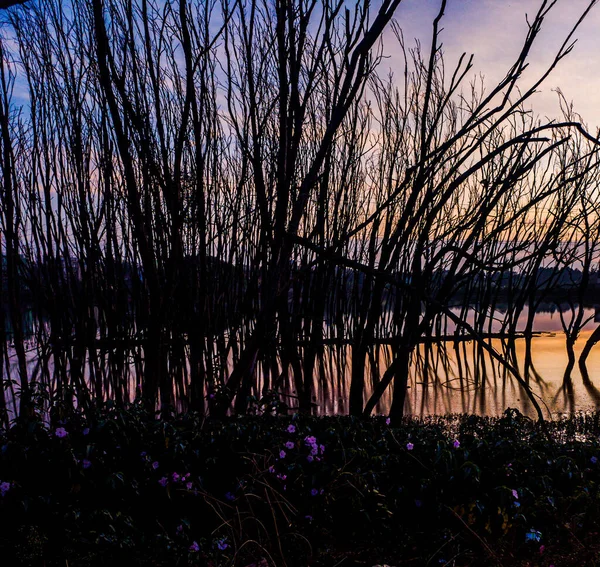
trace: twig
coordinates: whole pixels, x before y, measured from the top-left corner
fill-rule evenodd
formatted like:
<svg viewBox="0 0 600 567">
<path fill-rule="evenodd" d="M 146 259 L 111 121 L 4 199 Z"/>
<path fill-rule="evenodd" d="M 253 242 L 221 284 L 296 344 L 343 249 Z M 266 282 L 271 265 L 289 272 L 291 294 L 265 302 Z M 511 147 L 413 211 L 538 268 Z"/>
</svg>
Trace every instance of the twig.
<svg viewBox="0 0 600 567">
<path fill-rule="evenodd" d="M 498 557 L 483 539 L 474 531 L 472 529 L 453 509 L 448 506 L 445 506 L 464 527 L 481 545 L 484 549 L 490 558 L 491 558 L 495 561 L 497 565 L 502 565 L 502 564 Z"/>
</svg>

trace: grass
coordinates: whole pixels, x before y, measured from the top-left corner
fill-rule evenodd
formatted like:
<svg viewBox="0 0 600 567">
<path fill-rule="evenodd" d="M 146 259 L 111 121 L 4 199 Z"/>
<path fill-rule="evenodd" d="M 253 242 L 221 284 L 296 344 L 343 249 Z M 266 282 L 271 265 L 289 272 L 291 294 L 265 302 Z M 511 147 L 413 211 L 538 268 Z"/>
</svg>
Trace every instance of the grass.
<svg viewBox="0 0 600 567">
<path fill-rule="evenodd" d="M 15 425 L 0 435 L 0 551 L 6 565 L 91 566 L 119 559 L 133 565 L 277 567 L 353 565 L 505 565 L 558 566 L 600 564 L 600 414 L 577 415 L 548 424 L 548 432 L 513 409 L 497 419 L 465 416 L 406 421 L 399 427 L 389 427 L 385 416 L 363 421 L 349 417 L 258 416 L 212 421 L 191 413 L 158 420 L 135 404 L 127 408 L 104 407 L 86 416 L 73 414 L 47 428 L 40 420 Z"/>
</svg>

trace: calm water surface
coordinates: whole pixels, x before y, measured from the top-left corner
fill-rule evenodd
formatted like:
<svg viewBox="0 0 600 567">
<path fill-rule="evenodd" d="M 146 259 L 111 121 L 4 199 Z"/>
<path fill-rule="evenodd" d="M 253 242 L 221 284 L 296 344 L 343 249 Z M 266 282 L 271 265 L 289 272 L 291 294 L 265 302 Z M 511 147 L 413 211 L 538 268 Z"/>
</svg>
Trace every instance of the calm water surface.
<svg viewBox="0 0 600 567">
<path fill-rule="evenodd" d="M 513 407 L 534 418 L 535 412 L 525 392 L 514 377 L 487 353 L 478 349 L 472 341 L 464 341 L 455 349 L 454 343 L 444 343 L 440 345 L 421 346 L 413 363 L 405 409 L 406 414 L 420 416 L 456 413 L 471 413 L 491 416 L 502 414 L 506 408 Z M 564 335 L 559 312 L 536 313 L 534 331 L 548 333 L 532 339 L 532 370 L 529 376 L 529 384 L 547 416 L 573 412 L 600 409 L 600 342 L 593 348 L 586 362 L 591 383 L 584 383 L 576 363 L 568 383 L 563 380 L 568 361 Z M 351 368 L 351 347 L 333 347 L 324 354 L 323 362 L 314 376 L 314 413 L 319 414 L 332 414 L 347 413 Z M 388 346 L 376 347 L 366 372 L 367 383 L 365 401 L 370 397 L 374 379 L 382 376 L 390 361 L 391 353 Z M 575 353 L 577 358 L 591 333 L 600 322 L 594 322 L 594 309 L 586 309 L 587 322 L 575 346 Z M 523 375 L 526 339 L 517 339 L 515 345 L 516 358 Z M 374 411 L 386 415 L 389 411 L 392 392 L 390 387 Z M 9 347 L 11 375 L 17 379 L 16 357 Z M 293 407 L 295 403 L 294 390 L 284 388 L 284 399 Z M 494 339 L 490 344 L 501 354 L 505 347 L 500 340 Z M 35 345 L 31 345 L 29 365 L 36 366 Z M 527 315 L 524 311 L 520 321 L 522 329 Z M 445 332 L 452 333 L 455 329 L 449 324 Z M 499 325 L 494 324 L 491 331 L 499 331 Z"/>
</svg>

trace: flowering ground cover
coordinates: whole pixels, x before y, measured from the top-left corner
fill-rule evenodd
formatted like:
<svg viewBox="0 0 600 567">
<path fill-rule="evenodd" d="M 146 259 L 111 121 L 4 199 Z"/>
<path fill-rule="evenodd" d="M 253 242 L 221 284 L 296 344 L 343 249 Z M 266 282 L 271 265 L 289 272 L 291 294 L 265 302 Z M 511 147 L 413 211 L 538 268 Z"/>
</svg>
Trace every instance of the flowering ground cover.
<svg viewBox="0 0 600 567">
<path fill-rule="evenodd" d="M 158 420 L 135 404 L 128 408 L 105 407 L 85 416 L 74 414 L 48 426 L 37 420 L 0 432 L 0 554 L 4 565 L 97 565 L 118 559 L 130 565 L 266 566 L 401 565 L 532 565 L 540 566 L 595 565 L 600 552 L 600 415 L 580 415 L 547 424 L 545 429 L 511 409 L 498 419 L 462 416 L 408 421 L 394 428 L 384 416 L 362 421 L 351 417 L 259 416 L 210 421 L 192 413 Z"/>
</svg>

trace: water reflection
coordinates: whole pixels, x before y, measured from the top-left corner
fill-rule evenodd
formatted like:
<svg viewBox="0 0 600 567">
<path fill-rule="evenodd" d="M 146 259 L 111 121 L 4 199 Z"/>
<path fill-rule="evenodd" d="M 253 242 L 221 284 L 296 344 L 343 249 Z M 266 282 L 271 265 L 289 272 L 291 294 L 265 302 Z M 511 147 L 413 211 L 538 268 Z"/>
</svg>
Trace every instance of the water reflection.
<svg viewBox="0 0 600 567">
<path fill-rule="evenodd" d="M 494 416 L 502 414 L 507 407 L 517 408 L 524 414 L 536 418 L 535 411 L 524 389 L 503 365 L 492 358 L 490 354 L 473 341 L 462 340 L 421 344 L 414 357 L 405 407 L 405 414 L 418 416 L 469 413 Z M 532 390 L 546 416 L 555 416 L 576 411 L 588 411 L 600 409 L 600 344 L 592 349 L 587 360 L 588 376 L 582 375 L 577 365 L 572 368 L 570 379 L 565 382 L 565 370 L 569 363 L 565 337 L 559 311 L 555 310 L 536 313 L 534 330 L 539 334 L 531 339 L 531 363 L 525 368 L 527 341 L 523 337 L 512 341 L 489 339 L 488 344 L 514 362 Z M 347 347 L 342 362 L 334 347 L 326 352 L 325 359 L 330 366 L 329 376 L 317 377 L 314 382 L 317 412 L 322 414 L 343 413 L 347 411 L 346 405 L 351 369 L 351 347 Z M 369 362 L 367 375 L 371 378 L 366 390 L 365 401 L 370 397 L 374 386 L 389 364 L 392 356 L 390 347 L 382 345 L 375 348 Z M 585 344 L 597 325 L 598 311 L 586 308 L 583 328 L 574 346 L 574 353 L 577 361 Z M 392 397 L 391 386 L 375 409 L 377 413 L 388 414 Z M 521 316 L 517 330 L 522 330 L 528 315 L 526 309 Z M 455 329 L 450 323 L 446 326 L 448 334 L 454 333 Z M 493 322 L 492 333 L 500 330 L 499 323 Z"/>
<path fill-rule="evenodd" d="M 417 363 L 407 398 L 406 411 L 412 415 L 423 415 L 457 413 L 472 413 L 486 415 L 499 415 L 508 407 L 516 407 L 524 414 L 535 418 L 535 412 L 524 390 L 510 374 L 489 356 L 488 352 L 483 352 L 473 343 L 468 343 L 458 353 L 447 345 L 430 347 L 434 352 L 429 356 L 438 356 L 437 350 L 446 351 L 439 357 L 445 357 L 447 364 L 437 366 L 435 373 L 425 370 Z M 528 377 L 529 386 L 538 399 L 545 413 L 555 415 L 577 411 L 586 411 L 600 408 L 600 393 L 594 383 L 594 376 L 600 386 L 600 350 L 592 350 L 587 364 L 591 382 L 584 382 L 577 366 L 573 369 L 570 382 L 563 383 L 564 372 L 568 362 L 564 335 L 558 333 L 551 335 L 532 338 L 532 368 Z M 526 343 L 525 339 L 517 339 L 514 344 L 520 370 L 524 373 L 524 364 Z M 575 355 L 579 355 L 592 330 L 584 330 L 575 345 Z M 491 345 L 501 352 L 505 347 L 500 340 L 492 340 Z M 423 346 L 419 352 L 422 357 Z"/>
<path fill-rule="evenodd" d="M 457 340 L 422 343 L 414 355 L 405 405 L 405 414 L 419 416 L 455 413 L 471 413 L 483 415 L 500 415 L 508 407 L 516 407 L 524 414 L 535 418 L 535 411 L 524 390 L 510 373 L 485 350 L 474 342 L 459 336 Z M 568 380 L 563 380 L 569 363 L 564 326 L 559 309 L 536 312 L 534 330 L 540 334 L 530 339 L 531 363 L 526 365 L 527 339 L 521 338 L 510 341 L 494 338 L 488 340 L 488 344 L 516 366 L 533 391 L 546 415 L 556 416 L 563 413 L 600 409 L 600 344 L 591 349 L 587 362 L 587 376 L 575 365 Z M 348 401 L 352 368 L 352 346 L 339 344 L 325 346 L 313 369 L 313 410 L 315 414 L 343 414 L 348 412 Z M 292 408 L 297 405 L 296 393 L 289 379 L 275 362 L 259 365 L 258 380 L 252 394 L 258 399 L 269 389 L 274 387 L 284 401 Z M 367 358 L 365 403 L 391 362 L 393 354 L 389 344 L 372 345 Z M 574 355 L 578 359 L 586 342 L 598 325 L 600 314 L 598 309 L 586 308 L 583 328 L 574 346 Z M 41 367 L 39 353 L 32 342 L 29 354 L 30 375 L 36 379 L 45 378 L 52 387 L 53 362 L 47 360 Z M 128 362 L 123 358 L 125 366 L 131 365 L 125 375 L 129 384 L 125 391 L 134 393 L 138 374 L 142 371 L 139 362 Z M 389 413 L 393 391 L 391 386 L 375 408 L 375 413 Z M 6 364 L 12 377 L 17 378 L 16 357 L 9 343 L 6 348 Z M 491 313 L 489 332 L 500 332 L 502 318 Z M 9 381 L 6 385 L 7 400 L 14 400 L 18 385 Z M 444 336 L 453 336 L 456 330 L 451 321 L 444 321 Z M 525 308 L 518 319 L 517 332 L 524 328 L 528 314 Z M 111 397 L 111 384 L 107 382 L 102 392 L 104 397 Z M 477 314 L 474 310 L 467 317 L 473 323 Z M 33 330 L 37 326 L 27 320 Z"/>
</svg>

